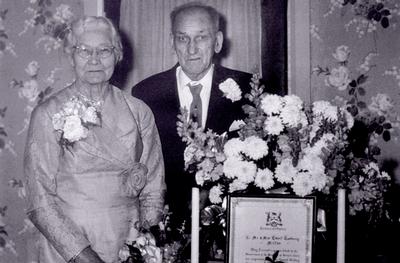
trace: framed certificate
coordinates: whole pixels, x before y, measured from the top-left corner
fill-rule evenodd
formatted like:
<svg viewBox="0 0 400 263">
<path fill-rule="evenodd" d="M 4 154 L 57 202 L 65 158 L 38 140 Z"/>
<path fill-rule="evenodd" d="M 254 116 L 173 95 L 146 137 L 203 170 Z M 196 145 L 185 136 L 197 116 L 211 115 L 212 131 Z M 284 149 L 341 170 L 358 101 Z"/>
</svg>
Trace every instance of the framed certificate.
<svg viewBox="0 0 400 263">
<path fill-rule="evenodd" d="M 259 196 L 237 195 L 232 195 L 228 197 L 228 231 L 227 254 L 225 258 L 225 263 L 240 263 L 269 262 L 266 258 L 272 258 L 274 253 L 279 251 L 276 260 L 291 263 L 311 263 L 313 256 L 314 236 L 316 224 L 316 198 L 313 196 L 302 197 L 287 195 L 265 195 Z"/>
</svg>

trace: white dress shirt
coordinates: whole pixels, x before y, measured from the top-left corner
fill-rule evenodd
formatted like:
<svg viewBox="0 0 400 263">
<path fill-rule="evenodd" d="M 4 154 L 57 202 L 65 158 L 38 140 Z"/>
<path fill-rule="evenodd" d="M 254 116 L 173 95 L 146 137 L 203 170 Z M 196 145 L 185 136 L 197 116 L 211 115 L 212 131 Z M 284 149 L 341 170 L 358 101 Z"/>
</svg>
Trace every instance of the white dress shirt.
<svg viewBox="0 0 400 263">
<path fill-rule="evenodd" d="M 176 72 L 177 83 L 178 89 L 178 93 L 180 105 L 181 108 L 187 108 L 190 117 L 190 106 L 192 102 L 193 98 L 188 84 L 194 85 L 201 84 L 202 88 L 200 94 L 202 102 L 202 127 L 205 127 L 206 123 L 209 103 L 210 97 L 211 92 L 212 80 L 214 65 L 212 65 L 206 74 L 203 78 L 197 81 L 193 81 L 185 74 L 180 66 L 177 67 Z"/>
</svg>

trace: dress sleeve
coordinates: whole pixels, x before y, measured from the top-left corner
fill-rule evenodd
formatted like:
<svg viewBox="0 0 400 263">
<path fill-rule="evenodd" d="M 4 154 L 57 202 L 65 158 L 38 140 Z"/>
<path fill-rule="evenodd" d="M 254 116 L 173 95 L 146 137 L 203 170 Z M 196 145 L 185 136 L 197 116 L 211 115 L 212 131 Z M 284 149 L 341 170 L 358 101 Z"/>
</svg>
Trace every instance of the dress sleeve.
<svg viewBox="0 0 400 263">
<path fill-rule="evenodd" d="M 56 134 L 53 128 L 51 118 L 43 105 L 36 108 L 31 115 L 31 120 L 28 132 L 24 161 L 24 169 L 26 181 L 27 199 L 27 212 L 28 216 L 33 223 L 59 253 L 67 262 L 72 258 L 79 254 L 82 250 L 90 245 L 88 240 L 84 236 L 76 225 L 63 212 L 57 204 L 57 176 L 59 157 L 62 153 L 61 148 L 57 141 Z"/>
<path fill-rule="evenodd" d="M 146 184 L 141 192 L 139 196 L 140 206 L 140 218 L 141 222 L 147 221 L 152 225 L 157 224 L 161 219 L 164 203 L 164 196 L 166 188 L 164 177 L 165 177 L 164 170 L 164 164 L 159 135 L 155 123 L 153 114 L 147 105 L 143 105 L 144 109 L 145 109 L 141 115 L 140 122 L 140 127 L 143 145 L 143 151 L 140 160 L 141 163 L 146 165 L 148 171 Z"/>
</svg>

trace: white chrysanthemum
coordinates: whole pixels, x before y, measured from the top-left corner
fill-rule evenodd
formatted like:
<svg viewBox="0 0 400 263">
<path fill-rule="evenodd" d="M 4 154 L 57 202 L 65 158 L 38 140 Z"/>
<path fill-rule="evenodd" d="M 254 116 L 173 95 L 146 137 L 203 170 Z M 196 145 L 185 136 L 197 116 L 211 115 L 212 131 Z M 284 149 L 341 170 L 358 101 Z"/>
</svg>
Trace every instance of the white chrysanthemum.
<svg viewBox="0 0 400 263">
<path fill-rule="evenodd" d="M 284 183 L 292 183 L 293 179 L 293 178 L 297 173 L 297 169 L 293 166 L 292 161 L 291 159 L 283 159 L 281 163 L 277 165 L 276 169 L 275 170 L 275 176 L 279 182 Z"/>
<path fill-rule="evenodd" d="M 275 183 L 273 179 L 273 175 L 272 171 L 267 168 L 263 169 L 258 169 L 257 172 L 254 182 L 256 186 L 265 190 L 269 189 L 274 186 Z"/>
<path fill-rule="evenodd" d="M 229 178 L 233 179 L 237 178 L 238 171 L 240 164 L 238 164 L 242 161 L 238 158 L 234 157 L 229 157 L 224 161 L 223 166 L 223 172 L 227 178 Z"/>
<path fill-rule="evenodd" d="M 248 184 L 244 182 L 237 179 L 233 181 L 229 186 L 229 192 L 232 193 L 236 191 L 243 190 L 247 188 Z"/>
<path fill-rule="evenodd" d="M 307 118 L 304 112 L 297 107 L 295 106 L 287 106 L 282 109 L 280 116 L 280 119 L 281 117 L 283 123 L 288 126 L 293 128 L 296 127 L 301 124 L 304 128 L 308 123 Z"/>
<path fill-rule="evenodd" d="M 236 177 L 241 181 L 248 184 L 248 183 L 253 182 L 256 174 L 257 168 L 256 164 L 252 162 L 244 161 L 240 161 L 238 167 L 237 166 L 238 170 L 236 172 Z"/>
<path fill-rule="evenodd" d="M 269 94 L 270 95 L 266 95 L 261 101 L 261 107 L 265 114 L 270 115 L 274 114 L 278 114 L 281 110 L 283 106 L 283 101 L 282 97 L 277 95 Z"/>
<path fill-rule="evenodd" d="M 298 96 L 294 95 L 287 95 L 283 97 L 283 99 L 285 106 L 295 107 L 299 109 L 299 110 L 303 108 L 303 101 Z"/>
<path fill-rule="evenodd" d="M 83 121 L 89 123 L 96 124 L 98 122 L 98 118 L 96 108 L 92 106 L 90 106 L 83 112 L 82 119 Z"/>
<path fill-rule="evenodd" d="M 224 144 L 224 154 L 225 154 L 227 158 L 232 157 L 240 158 L 240 154 L 243 150 L 244 149 L 244 145 L 243 141 L 238 138 L 233 138 L 229 140 Z"/>
<path fill-rule="evenodd" d="M 243 149 L 243 153 L 254 160 L 258 160 L 267 155 L 268 153 L 268 146 L 266 142 L 262 139 L 256 136 L 251 136 L 246 138 L 243 142 L 244 145 Z"/>
<path fill-rule="evenodd" d="M 323 174 L 311 174 L 311 176 L 313 184 L 313 188 L 319 191 L 320 191 L 327 185 L 328 181 L 328 176 L 327 178 L 326 174 L 322 173 Z"/>
<path fill-rule="evenodd" d="M 211 188 L 209 192 L 209 198 L 211 202 L 211 203 L 216 204 L 222 203 L 222 199 L 221 197 L 223 193 L 221 189 L 221 185 L 216 185 Z"/>
<path fill-rule="evenodd" d="M 264 130 L 270 135 L 278 135 L 284 130 L 284 126 L 280 117 L 276 116 L 269 116 L 264 122 Z"/>
<path fill-rule="evenodd" d="M 57 113 L 53 115 L 52 119 L 52 123 L 55 130 L 62 130 L 64 126 L 64 121 L 65 123 L 64 117 L 61 113 Z"/>
<path fill-rule="evenodd" d="M 301 196 L 305 196 L 312 193 L 313 188 L 313 184 L 312 179 L 309 173 L 301 172 L 302 173 L 298 173 L 293 179 L 293 181 L 292 188 L 295 194 Z"/>
<path fill-rule="evenodd" d="M 81 107 L 81 104 L 76 97 L 74 97 L 72 98 L 64 104 L 64 108 L 63 109 L 66 115 L 78 115 Z"/>
<path fill-rule="evenodd" d="M 338 119 L 338 108 L 327 101 L 315 101 L 313 104 L 313 112 L 314 116 L 320 117 L 319 116 L 332 122 L 336 122 Z"/>
<path fill-rule="evenodd" d="M 65 123 L 63 128 L 64 134 L 63 133 L 64 138 L 71 142 L 74 142 L 87 137 L 88 131 L 83 125 L 82 127 L 81 119 L 77 116 L 75 115 L 71 115 L 73 116 L 67 116 L 65 119 Z"/>
<path fill-rule="evenodd" d="M 315 175 L 324 174 L 325 170 L 322 159 L 317 155 L 315 154 L 306 154 L 300 159 L 298 164 L 297 167 L 298 170 L 307 171 L 312 174 L 317 174 Z"/>
<path fill-rule="evenodd" d="M 219 84 L 219 89 L 223 92 L 225 97 L 229 99 L 233 102 L 240 100 L 242 96 L 242 91 L 241 91 L 239 86 L 232 78 L 228 78 L 223 82 Z"/>
</svg>

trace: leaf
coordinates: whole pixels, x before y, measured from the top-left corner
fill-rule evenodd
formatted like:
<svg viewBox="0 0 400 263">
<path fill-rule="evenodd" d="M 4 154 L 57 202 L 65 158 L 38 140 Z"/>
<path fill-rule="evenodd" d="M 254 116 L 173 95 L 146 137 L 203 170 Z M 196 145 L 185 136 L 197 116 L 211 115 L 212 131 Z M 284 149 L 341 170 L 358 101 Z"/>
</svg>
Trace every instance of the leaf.
<svg viewBox="0 0 400 263">
<path fill-rule="evenodd" d="M 348 93 L 350 94 L 348 95 L 354 95 L 355 93 L 355 88 L 353 87 L 354 88 L 350 88 Z"/>
<path fill-rule="evenodd" d="M 273 257 L 274 262 L 278 256 L 279 252 L 279 250 L 278 250 L 274 252 Z"/>
<path fill-rule="evenodd" d="M 0 17 L 3 21 L 4 20 L 6 19 L 6 15 L 8 11 L 8 9 L 4 9 L 6 10 L 0 11 Z"/>
<path fill-rule="evenodd" d="M 387 17 L 383 17 L 381 21 L 381 24 L 383 28 L 385 28 L 389 27 L 389 19 Z"/>
<path fill-rule="evenodd" d="M 385 116 L 379 116 L 378 121 L 379 124 L 382 124 L 385 120 L 386 119 Z"/>
<path fill-rule="evenodd" d="M 370 20 L 372 20 L 377 12 L 376 10 L 372 8 L 373 9 L 370 9 L 367 15 L 367 19 Z"/>
<path fill-rule="evenodd" d="M 349 0 L 344 0 L 342 4 L 344 6 L 348 4 L 349 2 Z"/>
<path fill-rule="evenodd" d="M 4 248 L 6 244 L 6 240 L 2 237 L 0 235 L 0 248 Z"/>
<path fill-rule="evenodd" d="M 366 93 L 365 89 L 361 87 L 360 86 L 357 90 L 359 95 L 364 96 Z"/>
<path fill-rule="evenodd" d="M 382 135 L 383 140 L 387 142 L 388 141 L 390 141 L 391 137 L 390 132 L 391 131 L 385 130 Z"/>
<path fill-rule="evenodd" d="M 1 138 L 0 139 L 0 149 L 4 149 L 5 145 L 5 141 Z"/>
<path fill-rule="evenodd" d="M 352 87 L 356 87 L 357 86 L 357 82 L 354 80 L 352 80 L 349 85 Z"/>
<path fill-rule="evenodd" d="M 369 77 L 363 74 L 361 74 L 357 79 L 357 83 L 360 84 L 361 84 L 365 83 L 368 78 Z"/>
<path fill-rule="evenodd" d="M 382 16 L 380 12 L 376 12 L 373 18 L 375 21 L 379 22 L 381 20 Z"/>
<path fill-rule="evenodd" d="M 0 37 L 2 37 L 6 39 L 8 39 L 8 36 L 4 30 L 0 30 Z"/>
<path fill-rule="evenodd" d="M 351 105 L 353 106 L 347 108 L 347 109 L 353 117 L 357 115 L 358 113 L 358 109 L 355 105 Z"/>
<path fill-rule="evenodd" d="M 5 50 L 6 46 L 6 44 L 2 41 L 0 39 L 0 51 L 1 51 Z"/>
<path fill-rule="evenodd" d="M 377 146 L 373 146 L 371 150 L 371 154 L 374 155 L 380 155 L 381 151 L 379 147 Z"/>
<path fill-rule="evenodd" d="M 376 6 L 376 10 L 378 10 L 378 11 L 382 9 L 384 6 L 382 3 L 378 3 Z"/>
<path fill-rule="evenodd" d="M 6 133 L 4 128 L 2 127 L 0 127 L 0 135 L 7 136 L 8 136 L 7 133 Z"/>
<path fill-rule="evenodd" d="M 358 107 L 362 109 L 366 108 L 366 103 L 362 101 L 359 101 L 357 104 Z"/>
<path fill-rule="evenodd" d="M 381 11 L 382 16 L 389 16 L 391 14 L 390 11 L 391 10 L 385 9 Z"/>
<path fill-rule="evenodd" d="M 383 126 L 383 128 L 387 130 L 392 128 L 392 127 L 391 123 L 384 123 Z"/>
<path fill-rule="evenodd" d="M 353 5 L 358 1 L 356 0 L 350 0 L 350 3 Z"/>
<path fill-rule="evenodd" d="M 375 130 L 376 133 L 380 135 L 381 133 L 382 135 L 383 130 L 383 126 L 379 125 L 378 126 Z"/>
</svg>

